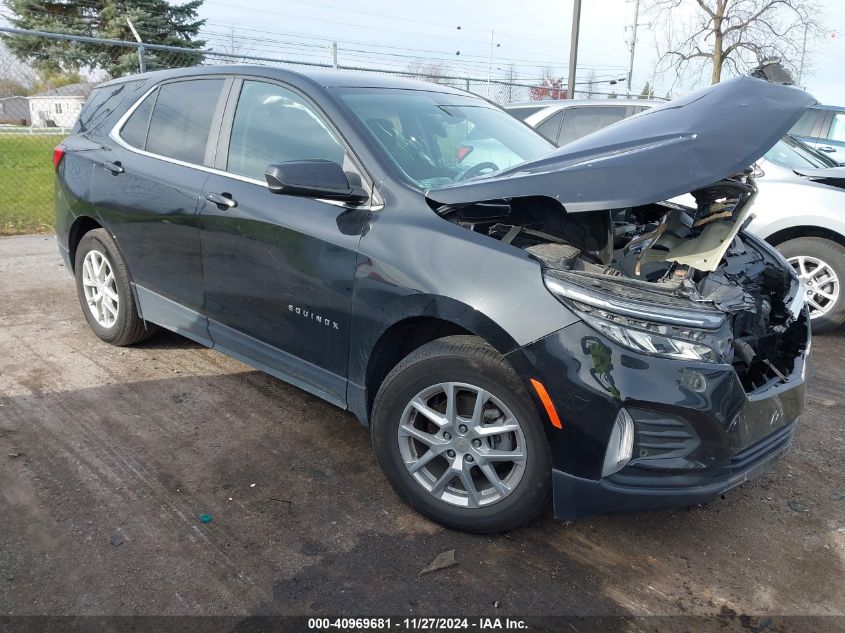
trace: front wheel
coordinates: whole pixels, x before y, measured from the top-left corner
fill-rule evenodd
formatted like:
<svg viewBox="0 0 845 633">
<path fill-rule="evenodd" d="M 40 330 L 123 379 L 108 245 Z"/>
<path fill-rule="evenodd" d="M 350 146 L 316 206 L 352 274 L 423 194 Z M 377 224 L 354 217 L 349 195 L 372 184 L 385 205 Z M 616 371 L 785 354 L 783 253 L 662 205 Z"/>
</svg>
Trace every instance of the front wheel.
<svg viewBox="0 0 845 633">
<path fill-rule="evenodd" d="M 533 519 L 546 504 L 550 488 L 551 468 L 548 444 L 535 407 L 505 359 L 494 349 L 476 337 L 452 336 L 428 343 L 409 355 L 387 376 L 376 397 L 373 410 L 372 439 L 379 464 L 397 493 L 419 512 L 448 527 L 471 532 L 484 533 L 508 530 Z"/>
<path fill-rule="evenodd" d="M 842 285 L 845 281 L 845 249 L 837 243 L 823 238 L 807 237 L 790 240 L 781 244 L 777 248 L 793 267 L 805 285 L 805 298 L 809 309 L 813 333 L 821 334 L 832 331 L 845 321 L 845 302 L 842 297 Z"/>
</svg>

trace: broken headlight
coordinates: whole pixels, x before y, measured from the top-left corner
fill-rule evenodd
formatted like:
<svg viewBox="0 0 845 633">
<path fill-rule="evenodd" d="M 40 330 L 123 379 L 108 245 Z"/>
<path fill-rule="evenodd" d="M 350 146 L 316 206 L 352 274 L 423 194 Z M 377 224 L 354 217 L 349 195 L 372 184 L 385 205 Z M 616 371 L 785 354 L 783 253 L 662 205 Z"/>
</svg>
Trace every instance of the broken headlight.
<svg viewBox="0 0 845 633">
<path fill-rule="evenodd" d="M 546 286 L 553 294 L 597 331 L 623 346 L 637 352 L 672 358 L 719 363 L 723 362 L 731 340 L 730 331 L 726 332 L 724 320 L 709 313 L 644 303 L 590 292 L 583 288 L 572 286 L 555 277 L 545 275 Z"/>
</svg>

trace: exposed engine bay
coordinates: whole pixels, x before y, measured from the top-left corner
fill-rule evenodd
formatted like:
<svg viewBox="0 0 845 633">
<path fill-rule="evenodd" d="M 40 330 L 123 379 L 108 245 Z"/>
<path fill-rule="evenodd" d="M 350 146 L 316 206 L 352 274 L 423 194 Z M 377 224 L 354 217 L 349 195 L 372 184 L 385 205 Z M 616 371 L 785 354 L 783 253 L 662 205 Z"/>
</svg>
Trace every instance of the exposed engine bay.
<svg viewBox="0 0 845 633">
<path fill-rule="evenodd" d="M 572 290 L 568 295 L 581 315 L 596 309 L 578 301 L 579 296 L 604 296 L 608 305 L 615 300 L 642 306 L 642 314 L 699 311 L 704 321 L 720 324 L 708 343 L 723 363 L 732 364 L 747 393 L 783 383 L 794 370 L 794 362 L 807 345 L 808 319 L 803 306 L 803 287 L 787 265 L 759 241 L 738 234 L 751 218 L 750 209 L 756 190 L 750 169 L 743 173 L 690 193 L 696 206 L 664 202 L 629 208 L 568 214 L 550 197 L 528 197 L 437 208 L 438 214 L 454 223 L 522 249 L 541 263 L 545 272 Z M 599 312 L 602 319 L 626 319 L 611 309 Z M 649 320 L 630 319 L 630 325 L 650 329 Z M 695 332 L 683 331 L 683 336 L 695 338 Z"/>
</svg>

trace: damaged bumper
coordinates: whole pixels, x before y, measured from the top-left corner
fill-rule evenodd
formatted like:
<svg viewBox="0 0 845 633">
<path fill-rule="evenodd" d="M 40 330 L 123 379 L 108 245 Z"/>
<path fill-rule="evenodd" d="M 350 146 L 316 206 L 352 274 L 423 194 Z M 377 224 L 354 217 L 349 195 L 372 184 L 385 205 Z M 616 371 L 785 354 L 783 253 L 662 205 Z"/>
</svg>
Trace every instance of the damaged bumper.
<svg viewBox="0 0 845 633">
<path fill-rule="evenodd" d="M 679 508 L 707 503 L 745 482 L 753 479 L 771 468 L 774 463 L 786 455 L 791 448 L 793 435 L 797 423 L 796 419 L 746 451 L 736 454 L 730 467 L 725 469 L 724 475 L 706 479 L 696 484 L 673 487 L 662 486 L 663 481 L 656 481 L 651 485 L 645 482 L 635 485 L 616 482 L 612 476 L 598 481 L 580 478 L 559 470 L 552 471 L 554 513 L 557 520 L 576 520 L 595 515 L 623 511 L 636 511 Z"/>
<path fill-rule="evenodd" d="M 787 453 L 804 404 L 806 363 L 810 345 L 796 358 L 791 373 L 778 383 L 747 392 L 732 365 L 686 362 L 634 352 L 602 336 L 581 321 L 524 348 L 525 359 L 539 372 L 557 407 L 563 428 L 548 430 L 553 466 L 553 494 L 556 519 L 572 520 L 609 512 L 673 508 L 705 503 L 740 484 L 759 475 Z M 634 437 L 630 461 L 618 472 L 602 477 L 602 466 L 615 420 L 623 408 L 633 421 Z M 802 318 L 809 339 L 806 313 Z"/>
</svg>

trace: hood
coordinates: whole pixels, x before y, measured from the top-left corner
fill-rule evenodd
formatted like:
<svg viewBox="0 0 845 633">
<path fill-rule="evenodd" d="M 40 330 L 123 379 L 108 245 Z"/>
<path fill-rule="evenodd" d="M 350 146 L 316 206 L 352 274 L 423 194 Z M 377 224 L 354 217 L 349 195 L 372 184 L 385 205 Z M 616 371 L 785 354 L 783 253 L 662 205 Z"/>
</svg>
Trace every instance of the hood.
<svg viewBox="0 0 845 633">
<path fill-rule="evenodd" d="M 800 89 L 748 77 L 740 77 L 707 88 L 625 119 L 566 145 L 539 159 L 485 176 L 426 192 L 427 198 L 435 204 L 457 206 L 477 202 L 527 196 L 545 196 L 557 200 L 569 213 L 632 207 L 666 200 L 704 187 L 740 172 L 751 165 L 775 144 L 816 100 Z"/>
<path fill-rule="evenodd" d="M 794 172 L 798 175 L 819 183 L 845 189 L 845 167 L 833 167 L 829 168 L 806 168 L 794 169 Z"/>
</svg>

